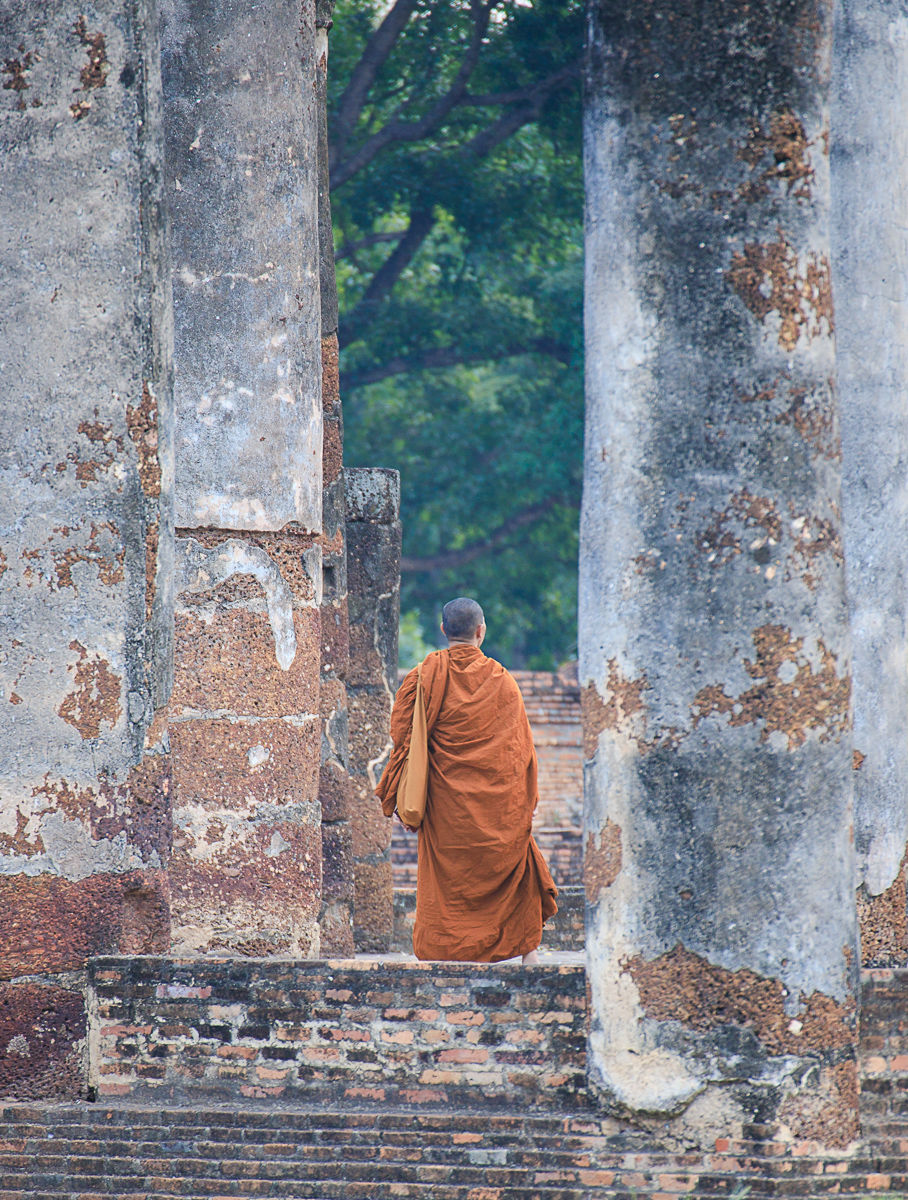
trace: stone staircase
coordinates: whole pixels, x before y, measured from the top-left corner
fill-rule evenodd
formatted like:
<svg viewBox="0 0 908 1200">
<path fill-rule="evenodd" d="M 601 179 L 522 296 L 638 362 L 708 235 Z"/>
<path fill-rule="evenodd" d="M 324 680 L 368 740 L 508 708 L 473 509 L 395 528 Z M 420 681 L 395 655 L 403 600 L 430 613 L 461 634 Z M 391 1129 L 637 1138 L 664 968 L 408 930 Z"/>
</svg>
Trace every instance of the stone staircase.
<svg viewBox="0 0 908 1200">
<path fill-rule="evenodd" d="M 908 1197 L 908 970 L 866 972 L 863 986 L 862 1143 L 836 1155 L 755 1125 L 700 1152 L 620 1124 L 597 1111 L 577 1067 L 578 1038 L 586 1018 L 583 969 L 573 964 L 538 967 L 379 962 L 277 963 L 273 961 L 141 959 L 97 959 L 92 967 L 99 1026 L 94 1044 L 99 1100 L 64 1104 L 12 1103 L 0 1108 L 0 1200 L 119 1197 L 128 1200 L 288 1197 L 294 1200 L 531 1200 L 674 1200 L 682 1197 L 817 1200 L 822 1197 Z M 571 1077 L 540 1088 L 545 1073 Z"/>
</svg>

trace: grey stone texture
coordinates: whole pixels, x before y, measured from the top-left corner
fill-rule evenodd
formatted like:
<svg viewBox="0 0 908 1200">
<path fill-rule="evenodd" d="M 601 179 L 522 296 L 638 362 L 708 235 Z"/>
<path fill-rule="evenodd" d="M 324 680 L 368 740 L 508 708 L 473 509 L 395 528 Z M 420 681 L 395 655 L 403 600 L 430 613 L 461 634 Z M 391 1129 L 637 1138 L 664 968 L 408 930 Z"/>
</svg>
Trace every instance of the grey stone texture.
<svg viewBox="0 0 908 1200">
<path fill-rule="evenodd" d="M 390 950 L 393 928 L 393 889 L 391 865 L 391 822 L 383 814 L 374 792 L 390 750 L 390 713 L 397 687 L 401 527 L 399 519 L 400 479 L 397 471 L 383 469 L 347 468 L 344 473 L 347 514 L 348 597 L 350 625 L 350 662 L 347 676 L 354 877 L 354 937 L 357 950 L 383 952 Z"/>
<path fill-rule="evenodd" d="M 161 203 L 160 85 L 153 4 L 101 0 L 83 18 L 84 7 L 59 0 L 41 4 L 7 2 L 0 13 L 0 59 L 4 64 L 0 108 L 4 167 L 0 198 L 0 269 L 3 275 L 0 365 L 0 563 L 3 645 L 0 655 L 0 837 L 18 842 L 7 869 L 40 850 L 42 822 L 67 825 L 67 853 L 55 856 L 50 828 L 41 869 L 78 879 L 95 871 L 124 871 L 145 861 L 124 832 L 106 840 L 72 811 L 58 813 L 54 796 L 66 789 L 120 788 L 143 757 L 148 726 L 167 697 L 171 675 L 173 604 L 167 579 L 173 555 L 169 271 Z"/>
<path fill-rule="evenodd" d="M 162 71 L 166 101 L 167 196 L 172 215 L 176 380 L 176 523 L 180 528 L 207 527 L 241 530 L 279 530 L 291 521 L 313 533 L 321 528 L 321 458 L 322 448 L 317 163 L 317 110 L 314 5 L 283 0 L 253 7 L 235 0 L 162 0 Z"/>
<path fill-rule="evenodd" d="M 908 230 L 905 219 L 905 197 L 908 192 L 908 136 L 904 116 L 908 102 L 908 15 L 904 4 L 883 0 L 839 0 L 837 15 L 831 149 L 833 192 L 833 276 L 837 329 L 837 370 L 842 416 L 844 541 L 852 622 L 855 771 L 855 818 L 859 881 L 873 897 L 889 889 L 899 872 L 908 839 L 908 646 L 906 619 L 908 596 L 903 536 L 908 520 Z"/>
<path fill-rule="evenodd" d="M 606 1102 L 638 1112 L 683 1115 L 697 1137 L 754 1113 L 831 1142 L 854 1134 L 853 1061 L 856 938 L 853 878 L 849 631 L 841 541 L 840 468 L 829 257 L 828 72 L 832 33 L 827 5 L 813 2 L 627 4 L 603 0 L 592 5 L 585 125 L 587 196 L 587 437 L 580 573 L 580 677 L 585 712 L 587 944 L 592 992 L 591 1071 Z M 818 1007 L 837 1015 L 828 1028 L 813 1021 Z"/>
</svg>

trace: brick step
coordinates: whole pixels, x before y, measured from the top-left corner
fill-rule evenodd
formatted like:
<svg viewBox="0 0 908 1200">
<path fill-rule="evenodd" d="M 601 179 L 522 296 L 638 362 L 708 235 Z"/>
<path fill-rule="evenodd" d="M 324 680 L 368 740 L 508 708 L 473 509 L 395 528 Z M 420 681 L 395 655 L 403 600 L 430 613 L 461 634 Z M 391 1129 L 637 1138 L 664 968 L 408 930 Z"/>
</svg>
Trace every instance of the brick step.
<svg viewBox="0 0 908 1200">
<path fill-rule="evenodd" d="M 106 1165 L 125 1174 L 135 1173 L 137 1160 L 158 1170 L 168 1162 L 180 1164 L 189 1162 L 210 1168 L 212 1162 L 232 1162 L 239 1169 L 243 1164 L 267 1162 L 270 1170 L 290 1169 L 293 1164 L 343 1161 L 348 1163 L 395 1162 L 446 1165 L 468 1164 L 505 1166 L 521 1169 L 576 1169 L 579 1157 L 591 1167 L 605 1166 L 609 1169 L 627 1169 L 620 1155 L 537 1148 L 458 1145 L 426 1148 L 414 1139 L 409 1144 L 391 1147 L 385 1144 L 353 1146 L 340 1146 L 304 1144 L 277 1149 L 269 1142 L 260 1147 L 233 1145 L 227 1155 L 220 1144 L 175 1142 L 137 1142 L 133 1145 L 67 1142 L 53 1144 L 62 1148 L 49 1151 L 31 1142 L 21 1153 L 0 1153 L 0 1174 L 35 1167 L 47 1172 L 69 1171 L 90 1174 Z"/>
<path fill-rule="evenodd" d="M 266 1180 L 253 1181 L 259 1185 L 257 1191 L 242 1190 L 236 1182 L 222 1179 L 192 1181 L 194 1189 L 184 1190 L 180 1180 L 171 1180 L 165 1177 L 148 1179 L 135 1191 L 127 1190 L 120 1179 L 107 1177 L 96 1187 L 97 1182 L 75 1179 L 52 1182 L 34 1178 L 9 1187 L 0 1181 L 0 1200 L 57 1200 L 61 1197 L 94 1199 L 98 1197 L 116 1196 L 120 1200 L 212 1200 L 241 1200 L 248 1196 L 265 1196 L 272 1200 L 288 1197 L 292 1200 L 404 1200 L 562 1200 L 590 1200 L 589 1188 L 535 1185 L 526 1180 L 519 1186 L 504 1189 L 483 1185 L 432 1182 L 325 1180 L 314 1180 L 286 1186 Z M 126 1186 L 135 1188 L 135 1180 L 130 1180 Z"/>
<path fill-rule="evenodd" d="M 509 1188 L 506 1194 L 502 1190 L 431 1184 L 395 1184 L 389 1185 L 336 1181 L 320 1181 L 309 1191 L 296 1190 L 292 1194 L 293 1200 L 589 1200 L 590 1194 L 587 1189 L 532 1187 Z M 0 1200 L 96 1200 L 113 1195 L 119 1200 L 235 1200 L 236 1192 L 223 1181 L 218 1181 L 218 1190 L 191 1193 L 163 1191 L 144 1187 L 136 1192 L 127 1192 L 120 1189 L 116 1180 L 111 1190 L 90 1192 L 82 1188 L 74 1190 L 67 1186 L 36 1191 L 32 1186 L 5 1190 L 0 1186 Z M 633 1192 L 608 1193 L 623 1200 L 640 1200 Z M 271 1197 L 279 1193 L 268 1191 L 261 1194 Z"/>
<path fill-rule="evenodd" d="M 225 1160 L 215 1173 L 210 1162 L 178 1158 L 106 1162 L 102 1159 L 69 1163 L 64 1155 L 47 1162 L 39 1159 L 27 1167 L 0 1175 L 0 1186 L 8 1188 L 30 1184 L 35 1187 L 57 1187 L 73 1185 L 84 1191 L 110 1192 L 125 1183 L 134 1187 L 138 1180 L 154 1182 L 155 1188 L 186 1196 L 199 1189 L 207 1192 L 228 1186 L 240 1196 L 256 1196 L 267 1190 L 272 1196 L 293 1196 L 302 1186 L 322 1182 L 404 1183 L 509 1188 L 547 1182 L 561 1186 L 581 1186 L 586 1170 L 538 1171 L 484 1164 L 477 1165 L 394 1162 L 351 1162 L 343 1157 L 312 1163 L 241 1162 Z M 536 1173 L 548 1177 L 536 1181 Z"/>
<path fill-rule="evenodd" d="M 125 1177 L 138 1174 L 160 1174 L 193 1175 L 210 1174 L 216 1165 L 220 1174 L 297 1178 L 297 1170 L 314 1171 L 322 1164 L 344 1164 L 353 1178 L 358 1170 L 384 1165 L 401 1173 L 402 1169 L 458 1169 L 464 1167 L 498 1168 L 519 1172 L 554 1171 L 576 1175 L 577 1171 L 628 1170 L 623 1162 L 604 1160 L 588 1154 L 520 1149 L 479 1148 L 464 1146 L 427 1151 L 415 1146 L 398 1148 L 397 1153 L 389 1153 L 387 1147 L 377 1146 L 332 1151 L 331 1147 L 301 1147 L 282 1157 L 275 1157 L 269 1148 L 267 1155 L 250 1153 L 239 1155 L 235 1146 L 229 1157 L 159 1144 L 138 1143 L 129 1155 L 108 1153 L 100 1148 L 92 1155 L 81 1154 L 76 1146 L 59 1147 L 56 1153 L 28 1152 L 0 1156 L 0 1176 L 12 1176 L 21 1171 L 88 1176 L 110 1171 Z M 710 1172 L 719 1176 L 745 1174 L 745 1169 Z M 649 1170 L 669 1170 L 666 1163 Z"/>
<path fill-rule="evenodd" d="M 0 1173 L 9 1174 L 21 1169 L 39 1169 L 45 1173 L 91 1174 L 106 1168 L 127 1175 L 137 1173 L 140 1162 L 144 1171 L 164 1171 L 167 1166 L 185 1171 L 208 1169 L 213 1161 L 230 1163 L 239 1174 L 247 1164 L 262 1164 L 276 1176 L 293 1168 L 293 1164 L 342 1161 L 349 1164 L 396 1163 L 441 1166 L 474 1165 L 497 1166 L 527 1170 L 590 1170 L 667 1172 L 678 1173 L 677 1161 L 666 1155 L 630 1155 L 601 1146 L 570 1149 L 561 1143 L 499 1146 L 486 1139 L 483 1146 L 467 1143 L 426 1146 L 418 1134 L 392 1145 L 383 1139 L 369 1143 L 232 1143 L 226 1155 L 224 1143 L 195 1141 L 190 1138 L 122 1141 L 60 1139 L 50 1144 L 59 1148 L 50 1150 L 46 1139 L 27 1139 L 17 1150 L 0 1153 Z M 716 1156 L 724 1165 L 716 1166 L 712 1156 L 705 1154 L 698 1170 L 716 1177 L 752 1175 L 763 1179 L 781 1160 Z M 886 1158 L 876 1156 L 849 1160 L 849 1173 L 883 1173 L 908 1177 L 908 1158 Z M 785 1159 L 789 1177 L 806 1178 L 817 1175 L 817 1159 Z M 827 1164 L 819 1163 L 830 1174 L 836 1173 Z"/>
</svg>

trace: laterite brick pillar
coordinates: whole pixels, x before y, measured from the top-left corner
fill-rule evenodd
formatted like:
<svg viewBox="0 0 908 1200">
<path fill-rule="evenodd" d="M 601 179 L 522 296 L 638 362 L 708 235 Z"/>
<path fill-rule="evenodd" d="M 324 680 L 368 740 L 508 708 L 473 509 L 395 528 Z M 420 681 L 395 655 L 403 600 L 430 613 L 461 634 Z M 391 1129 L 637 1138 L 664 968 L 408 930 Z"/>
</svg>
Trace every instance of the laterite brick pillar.
<svg viewBox="0 0 908 1200">
<path fill-rule="evenodd" d="M 386 953 L 390 949 L 393 926 L 393 890 L 391 860 L 392 823 L 384 815 L 374 792 L 390 751 L 390 716 L 398 681 L 398 653 L 401 541 L 399 472 L 387 469 L 349 468 L 345 471 L 350 625 L 350 661 L 348 679 L 354 873 L 354 927 L 356 950 Z"/>
<path fill-rule="evenodd" d="M 755 1120 L 831 1146 L 846 1145 L 856 1132 L 856 962 L 848 613 L 844 586 L 829 238 L 829 106 L 830 7 L 818 0 L 771 0 L 764 4 L 600 0 L 592 5 L 586 100 L 588 411 L 580 586 L 580 678 L 584 711 L 587 944 L 592 995 L 591 1078 L 607 1104 L 636 1113 L 671 1118 L 690 1136 L 704 1139 Z"/>
<path fill-rule="evenodd" d="M 85 1088 L 84 966 L 94 953 L 157 953 L 168 946 L 169 763 L 163 714 L 170 688 L 172 604 L 167 578 L 173 551 L 169 275 L 162 225 L 160 79 L 154 3 L 99 0 L 89 10 L 65 0 L 9 0 L 0 13 L 0 130 L 6 157 L 0 203 L 1 328 L 0 379 L 0 589 L 0 1097 L 78 1096 Z"/>
<path fill-rule="evenodd" d="M 321 948 L 323 956 L 351 956 L 354 948 L 353 921 L 354 892 L 353 837 L 351 825 L 347 697 L 345 684 L 349 660 L 349 629 L 347 592 L 346 511 L 344 490 L 342 405 L 339 384 L 338 310 L 331 212 L 326 104 L 329 40 L 334 0 L 316 0 L 316 81 L 318 101 L 318 198 L 323 430 L 322 554 L 324 583 L 321 610 L 321 712 L 322 728 L 319 794 L 321 805 L 323 861 L 322 904 L 320 915 Z"/>
<path fill-rule="evenodd" d="M 848 595 L 852 615 L 855 815 L 862 958 L 867 965 L 908 964 L 905 863 L 908 828 L 908 581 L 904 532 L 908 519 L 908 234 L 904 202 L 908 189 L 908 133 L 903 116 L 908 105 L 908 18 L 903 5 L 887 0 L 841 0 L 837 6 L 831 151 L 833 194 L 833 276 L 837 329 L 837 370 L 842 416 L 844 546 L 848 563 Z"/>
<path fill-rule="evenodd" d="M 177 591 L 175 682 L 171 718 L 176 793 L 172 883 L 175 949 L 254 954 L 318 954 L 322 879 L 321 813 L 318 790 L 321 739 L 322 441 L 315 4 L 286 0 L 253 7 L 235 0 L 162 1 L 162 50 L 168 197 L 171 211 L 175 332 Z"/>
</svg>

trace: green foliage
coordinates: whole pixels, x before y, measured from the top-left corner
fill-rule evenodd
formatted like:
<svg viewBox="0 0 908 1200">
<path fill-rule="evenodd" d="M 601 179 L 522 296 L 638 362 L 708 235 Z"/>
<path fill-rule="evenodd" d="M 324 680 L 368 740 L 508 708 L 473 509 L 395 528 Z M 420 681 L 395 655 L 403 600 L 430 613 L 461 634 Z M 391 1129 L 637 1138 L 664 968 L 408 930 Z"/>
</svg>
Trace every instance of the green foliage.
<svg viewBox="0 0 908 1200">
<path fill-rule="evenodd" d="M 580 160 L 579 61 L 583 33 L 580 0 L 520 0 L 486 6 L 461 0 L 397 0 L 391 7 L 367 0 L 337 0 L 332 36 L 329 108 L 345 418 L 347 463 L 396 467 L 401 471 L 404 538 L 402 606 L 424 630 L 435 630 L 441 605 L 455 594 L 475 595 L 485 609 L 489 630 L 486 649 L 512 665 L 550 667 L 575 654 L 577 521 L 582 470 L 582 186 Z"/>
<path fill-rule="evenodd" d="M 427 640 L 418 611 L 401 612 L 399 632 L 399 648 L 398 665 L 400 670 L 407 671 L 413 668 L 430 652 L 438 648 L 440 639 L 433 641 Z"/>
</svg>

